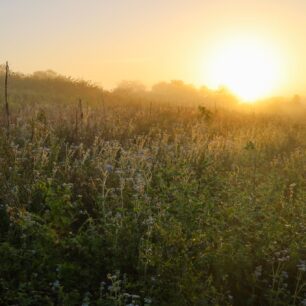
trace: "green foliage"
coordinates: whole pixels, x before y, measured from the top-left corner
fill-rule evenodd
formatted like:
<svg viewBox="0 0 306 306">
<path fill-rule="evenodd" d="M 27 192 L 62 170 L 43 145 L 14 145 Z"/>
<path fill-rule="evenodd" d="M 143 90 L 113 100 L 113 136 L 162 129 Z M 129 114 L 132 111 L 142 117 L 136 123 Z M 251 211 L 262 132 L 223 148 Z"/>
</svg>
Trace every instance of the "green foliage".
<svg viewBox="0 0 306 306">
<path fill-rule="evenodd" d="M 102 104 L 93 103 L 86 109 L 76 131 L 75 105 L 41 104 L 37 107 L 16 103 L 20 112 L 13 114 L 10 137 L 1 129 L 0 139 L 0 305 L 6 305 L 210 305 L 305 305 L 306 213 L 306 130 L 304 121 L 288 116 L 230 112 L 223 110 L 213 113 L 207 106 L 179 108 L 167 105 L 149 105 L 146 100 L 138 103 L 115 103 L 116 92 L 106 97 Z M 165 84 L 157 89 L 164 92 Z"/>
</svg>

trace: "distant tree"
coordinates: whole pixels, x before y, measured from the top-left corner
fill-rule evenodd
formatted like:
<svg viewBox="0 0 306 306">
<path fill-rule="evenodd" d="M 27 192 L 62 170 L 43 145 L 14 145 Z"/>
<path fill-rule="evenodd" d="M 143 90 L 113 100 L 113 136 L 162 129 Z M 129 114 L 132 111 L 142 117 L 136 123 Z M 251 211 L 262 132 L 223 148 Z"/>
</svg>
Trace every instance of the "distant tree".
<svg viewBox="0 0 306 306">
<path fill-rule="evenodd" d="M 193 85 L 187 84 L 180 80 L 173 80 L 170 82 L 161 82 L 153 86 L 151 91 L 153 96 L 160 100 L 177 103 L 184 104 L 190 104 L 201 103 L 201 97 L 199 92 Z"/>
<path fill-rule="evenodd" d="M 57 73 L 52 70 L 47 70 L 45 71 L 37 71 L 33 73 L 33 77 L 35 78 L 42 79 L 52 79 L 57 78 L 60 76 Z"/>
<path fill-rule="evenodd" d="M 132 93 L 144 93 L 146 90 L 146 86 L 142 83 L 138 81 L 121 81 L 117 87 L 115 88 L 114 92 L 123 92 L 121 91 Z"/>
</svg>

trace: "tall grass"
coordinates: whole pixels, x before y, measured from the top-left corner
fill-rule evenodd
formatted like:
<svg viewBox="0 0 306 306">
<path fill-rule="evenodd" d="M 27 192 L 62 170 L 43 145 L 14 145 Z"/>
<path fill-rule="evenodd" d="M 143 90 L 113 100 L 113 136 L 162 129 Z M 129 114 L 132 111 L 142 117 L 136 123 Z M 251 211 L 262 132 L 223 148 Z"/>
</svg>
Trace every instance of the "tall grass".
<svg viewBox="0 0 306 306">
<path fill-rule="evenodd" d="M 148 100 L 131 99 L 128 103 L 115 98 L 116 92 L 106 96 L 102 104 L 97 101 L 84 107 L 77 103 L 55 105 L 49 102 L 28 106 L 16 102 L 9 138 L 3 129 L 0 136 L 0 305 L 268 305 L 304 305 L 306 301 L 305 291 L 306 249 L 306 128 L 304 118 L 280 114 L 258 114 L 220 109 L 216 112 L 204 107 L 171 105 L 167 103 L 155 104 Z M 82 122 L 76 122 L 76 107 L 83 113 Z"/>
</svg>

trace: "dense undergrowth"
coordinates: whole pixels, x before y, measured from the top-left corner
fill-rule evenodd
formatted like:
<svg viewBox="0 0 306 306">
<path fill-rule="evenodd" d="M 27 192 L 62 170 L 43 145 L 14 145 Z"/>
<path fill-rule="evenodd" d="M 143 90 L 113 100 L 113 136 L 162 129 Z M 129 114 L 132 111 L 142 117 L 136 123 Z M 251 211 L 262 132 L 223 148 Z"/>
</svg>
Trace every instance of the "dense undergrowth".
<svg viewBox="0 0 306 306">
<path fill-rule="evenodd" d="M 223 110 L 211 111 L 204 107 L 182 107 L 135 102 L 116 104 L 107 99 L 83 109 L 78 105 L 56 105 L 47 103 L 30 107 L 16 103 L 19 107 L 13 116 L 9 137 L 5 128 L 0 132 L 0 305 L 240 305 L 305 305 L 306 237 L 306 128 L 304 119 L 277 114 L 270 115 Z"/>
</svg>

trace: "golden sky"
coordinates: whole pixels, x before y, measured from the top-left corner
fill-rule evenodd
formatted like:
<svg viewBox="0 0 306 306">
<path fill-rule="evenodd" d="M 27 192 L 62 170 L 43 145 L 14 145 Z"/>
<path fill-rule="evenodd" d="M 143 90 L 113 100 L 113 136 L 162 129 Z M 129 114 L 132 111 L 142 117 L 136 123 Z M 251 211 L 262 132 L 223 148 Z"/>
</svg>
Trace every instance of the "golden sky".
<svg viewBox="0 0 306 306">
<path fill-rule="evenodd" d="M 185 1 L 175 0 L 51 0 L 5 0 L 0 2 L 1 62 L 8 60 L 13 70 L 29 73 L 39 70 L 51 69 L 62 74 L 93 81 L 106 88 L 112 88 L 122 80 L 139 80 L 149 86 L 156 82 L 163 80 L 180 79 L 193 84 L 215 87 L 223 82 L 239 90 L 244 79 L 240 74 L 257 74 L 253 81 L 258 84 L 258 95 L 306 94 L 306 0 L 193 0 Z M 229 70 L 235 70 L 233 80 Z M 249 69 L 244 68 L 253 62 Z M 262 61 L 258 66 L 255 61 Z M 267 88 L 262 87 L 269 82 Z M 215 76 L 217 69 L 219 76 Z M 244 89 L 249 85 L 245 84 Z"/>
</svg>

